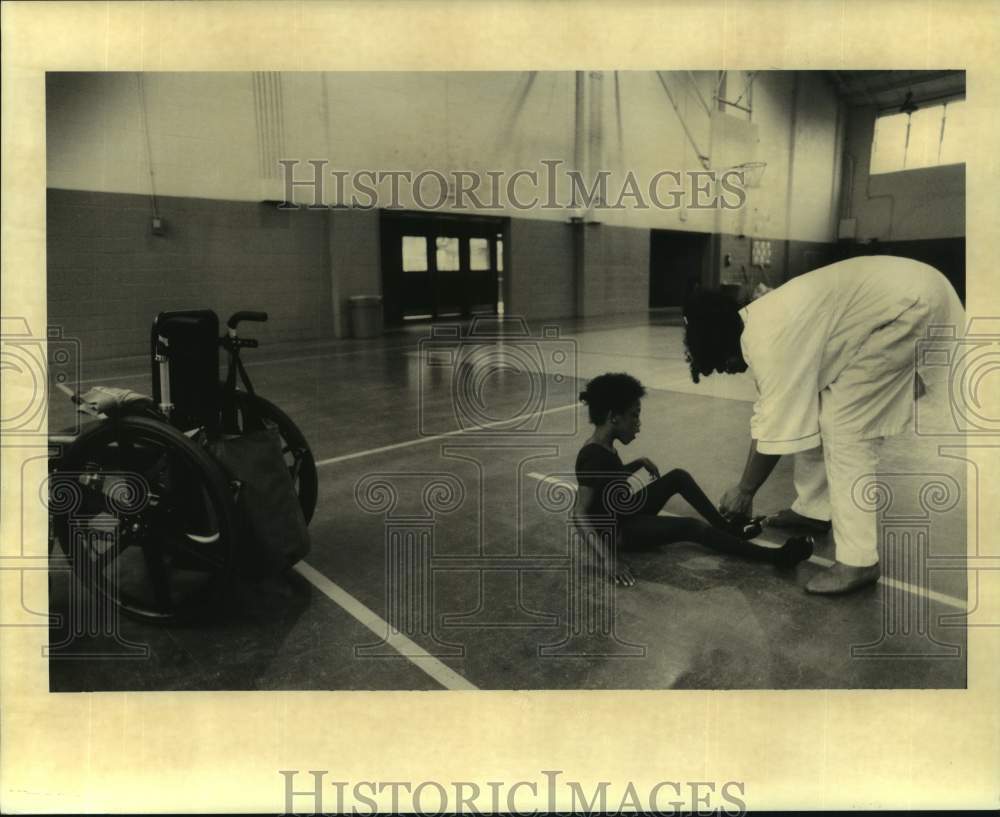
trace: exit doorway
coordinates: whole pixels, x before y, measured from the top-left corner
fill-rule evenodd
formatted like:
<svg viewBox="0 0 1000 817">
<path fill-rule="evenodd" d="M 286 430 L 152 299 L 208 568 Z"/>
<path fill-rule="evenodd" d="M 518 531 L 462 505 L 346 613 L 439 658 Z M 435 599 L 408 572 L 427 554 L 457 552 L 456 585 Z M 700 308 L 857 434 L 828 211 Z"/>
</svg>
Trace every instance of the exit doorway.
<svg viewBox="0 0 1000 817">
<path fill-rule="evenodd" d="M 649 308 L 682 307 L 688 295 L 698 284 L 706 281 L 710 262 L 711 234 L 703 233 L 653 229 L 651 234 L 649 289 Z"/>
<path fill-rule="evenodd" d="M 383 212 L 381 220 L 381 238 L 383 289 L 386 322 L 397 326 L 414 321 L 469 318 L 478 315 L 496 315 L 502 307 L 502 290 L 507 228 L 507 219 L 473 216 L 463 217 L 418 213 Z"/>
</svg>

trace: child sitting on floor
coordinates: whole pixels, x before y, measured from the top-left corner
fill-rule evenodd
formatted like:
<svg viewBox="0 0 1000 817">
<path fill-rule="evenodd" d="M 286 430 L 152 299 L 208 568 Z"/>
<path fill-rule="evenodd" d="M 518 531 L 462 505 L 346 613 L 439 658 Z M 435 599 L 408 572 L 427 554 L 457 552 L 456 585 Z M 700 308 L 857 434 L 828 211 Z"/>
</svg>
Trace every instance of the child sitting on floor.
<svg viewBox="0 0 1000 817">
<path fill-rule="evenodd" d="M 578 453 L 575 467 L 579 489 L 573 514 L 578 524 L 584 530 L 604 529 L 614 536 L 588 536 L 609 575 L 616 584 L 632 586 L 635 579 L 628 565 L 614 554 L 614 549 L 631 550 L 683 541 L 694 542 L 718 551 L 789 568 L 812 555 L 813 543 L 809 537 L 792 537 L 780 548 L 763 547 L 746 540 L 744 526 L 723 517 L 687 471 L 674 469 L 662 476 L 654 463 L 643 456 L 624 465 L 615 448 L 615 441 L 627 446 L 639 434 L 641 402 L 646 390 L 637 379 L 625 373 L 608 374 L 593 378 L 579 397 L 587 405 L 594 432 Z M 658 516 L 669 499 L 677 493 L 681 496 L 704 518 Z M 644 467 L 655 480 L 633 493 L 627 483 L 627 478 Z"/>
</svg>

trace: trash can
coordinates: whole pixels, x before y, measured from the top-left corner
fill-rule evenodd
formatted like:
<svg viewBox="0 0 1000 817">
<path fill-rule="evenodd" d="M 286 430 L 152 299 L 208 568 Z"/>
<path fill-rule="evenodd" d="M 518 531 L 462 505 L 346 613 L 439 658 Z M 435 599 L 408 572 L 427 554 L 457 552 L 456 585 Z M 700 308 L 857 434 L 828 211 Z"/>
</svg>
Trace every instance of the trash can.
<svg viewBox="0 0 1000 817">
<path fill-rule="evenodd" d="M 351 321 L 352 336 L 356 338 L 368 338 L 380 336 L 383 330 L 382 300 L 380 296 L 364 295 L 349 297 L 349 302 Z"/>
</svg>

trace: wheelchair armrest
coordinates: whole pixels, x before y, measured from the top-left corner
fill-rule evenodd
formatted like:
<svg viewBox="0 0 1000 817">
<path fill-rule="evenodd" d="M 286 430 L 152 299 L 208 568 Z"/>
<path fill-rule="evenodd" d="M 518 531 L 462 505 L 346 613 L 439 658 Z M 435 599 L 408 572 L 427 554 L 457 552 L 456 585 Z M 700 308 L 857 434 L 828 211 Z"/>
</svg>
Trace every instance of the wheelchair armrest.
<svg viewBox="0 0 1000 817">
<path fill-rule="evenodd" d="M 95 386 L 79 396 L 77 401 L 81 409 L 88 413 L 114 417 L 129 415 L 139 415 L 161 417 L 155 403 L 149 396 L 127 389 L 102 386 Z"/>
</svg>

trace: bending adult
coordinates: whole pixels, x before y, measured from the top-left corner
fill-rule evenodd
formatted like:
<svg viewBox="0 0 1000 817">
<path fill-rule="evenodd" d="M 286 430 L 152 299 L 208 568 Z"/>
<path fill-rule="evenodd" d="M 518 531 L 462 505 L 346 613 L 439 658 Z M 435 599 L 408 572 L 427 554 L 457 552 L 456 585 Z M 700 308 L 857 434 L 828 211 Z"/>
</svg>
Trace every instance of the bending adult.
<svg viewBox="0 0 1000 817">
<path fill-rule="evenodd" d="M 685 306 L 685 346 L 693 380 L 712 374 L 751 371 L 758 393 L 750 426 L 751 443 L 741 479 L 725 492 L 719 505 L 723 513 L 751 515 L 753 498 L 783 455 L 795 454 L 794 480 L 801 512 L 821 522 L 828 514 L 836 547 L 836 564 L 814 576 L 806 586 L 807 592 L 823 594 L 846 593 L 877 581 L 880 575 L 875 515 L 852 501 L 852 488 L 857 480 L 876 472 L 881 441 L 908 428 L 918 383 L 933 389 L 934 370 L 916 370 L 915 343 L 933 326 L 951 326 L 961 333 L 965 317 L 960 301 L 947 279 L 931 266 L 909 259 L 887 256 L 867 256 L 842 261 L 799 276 L 751 301 L 710 289 L 697 292 Z"/>
</svg>

